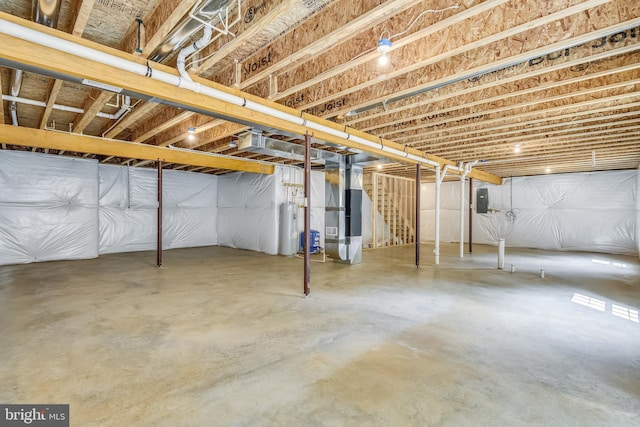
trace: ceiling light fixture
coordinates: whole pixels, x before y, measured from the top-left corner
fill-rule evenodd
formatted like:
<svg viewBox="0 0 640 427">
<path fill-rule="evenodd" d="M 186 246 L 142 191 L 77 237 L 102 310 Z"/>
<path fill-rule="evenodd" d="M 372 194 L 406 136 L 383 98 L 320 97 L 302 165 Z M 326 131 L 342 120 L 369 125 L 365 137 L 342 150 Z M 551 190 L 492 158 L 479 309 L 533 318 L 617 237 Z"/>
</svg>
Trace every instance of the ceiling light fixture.
<svg viewBox="0 0 640 427">
<path fill-rule="evenodd" d="M 378 59 L 378 63 L 382 66 L 388 64 L 389 59 L 387 55 L 390 50 L 392 46 L 392 42 L 387 38 L 381 37 L 378 41 L 377 51 L 382 55 Z"/>
<path fill-rule="evenodd" d="M 378 170 L 381 170 L 383 166 L 381 165 L 383 164 L 378 164 L 377 167 Z"/>
<path fill-rule="evenodd" d="M 229 143 L 229 147 L 232 148 L 237 148 L 237 142 L 235 140 L 231 140 Z"/>
<path fill-rule="evenodd" d="M 189 127 L 188 130 L 188 134 L 187 138 L 191 141 L 193 141 L 195 138 L 195 127 Z"/>
<path fill-rule="evenodd" d="M 547 174 L 551 173 L 551 169 L 550 167 L 546 167 L 545 171 Z"/>
<path fill-rule="evenodd" d="M 514 153 L 519 153 L 521 152 L 521 148 L 520 144 L 516 144 L 515 146 L 514 144 Z"/>
</svg>

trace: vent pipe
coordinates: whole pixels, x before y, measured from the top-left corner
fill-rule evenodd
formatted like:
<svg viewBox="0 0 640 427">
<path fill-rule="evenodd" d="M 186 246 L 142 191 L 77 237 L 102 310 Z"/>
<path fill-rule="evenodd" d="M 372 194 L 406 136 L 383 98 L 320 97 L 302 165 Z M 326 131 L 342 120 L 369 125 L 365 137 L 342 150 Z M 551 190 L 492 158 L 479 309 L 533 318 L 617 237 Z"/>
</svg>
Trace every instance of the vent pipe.
<svg viewBox="0 0 640 427">
<path fill-rule="evenodd" d="M 230 4 L 231 0 L 200 0 L 199 4 L 195 5 L 192 12 L 183 18 L 163 40 L 160 44 L 149 56 L 150 61 L 160 62 L 177 50 L 198 31 L 204 26 L 203 22 L 209 22 L 217 18 L 218 14 Z"/>
<path fill-rule="evenodd" d="M 33 22 L 53 28 L 55 28 L 57 24 L 62 0 L 33 0 L 32 7 L 32 13 L 31 17 Z M 20 92 L 22 81 L 23 71 L 14 69 L 11 75 L 11 91 L 10 95 L 13 97 L 18 97 Z M 13 126 L 18 126 L 17 105 L 16 101 L 12 101 L 10 107 Z"/>
</svg>

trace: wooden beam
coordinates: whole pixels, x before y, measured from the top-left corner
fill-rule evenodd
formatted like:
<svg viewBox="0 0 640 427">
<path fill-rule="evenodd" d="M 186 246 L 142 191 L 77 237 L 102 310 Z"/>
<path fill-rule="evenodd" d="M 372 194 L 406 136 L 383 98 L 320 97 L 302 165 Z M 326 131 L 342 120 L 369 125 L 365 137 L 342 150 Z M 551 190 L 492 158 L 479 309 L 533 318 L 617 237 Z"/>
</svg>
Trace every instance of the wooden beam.
<svg viewBox="0 0 640 427">
<path fill-rule="evenodd" d="M 570 103 L 540 110 L 521 112 L 517 115 L 502 116 L 483 119 L 481 123 L 474 124 L 485 126 L 493 124 L 503 125 L 505 123 L 515 121 L 518 123 L 525 121 L 527 117 L 545 117 L 539 120 L 544 121 L 558 119 L 554 114 L 568 110 L 570 111 L 562 116 L 566 117 L 570 117 L 582 114 L 591 114 L 597 109 L 596 105 L 607 104 L 604 108 L 615 106 L 615 109 L 622 109 L 632 105 L 639 105 L 635 102 L 640 98 L 640 92 L 632 92 L 621 94 L 614 94 L 597 98 L 593 98 L 585 101 Z M 436 137 L 443 132 L 450 132 L 455 130 L 468 128 L 469 124 L 466 123 L 462 124 L 456 124 L 446 127 L 437 127 L 420 133 L 405 137 L 397 138 L 404 143 L 412 144 L 418 142 L 422 143 L 427 138 L 431 136 Z"/>
<path fill-rule="evenodd" d="M 95 90 L 97 89 L 92 89 L 89 96 L 85 102 L 84 109 L 84 113 L 76 118 L 73 125 L 73 133 L 82 133 L 95 117 L 98 112 L 100 112 L 106 102 L 114 96 L 114 94 L 110 92 Z"/>
<path fill-rule="evenodd" d="M 489 120 L 478 124 L 474 127 L 470 128 L 466 126 L 457 126 L 441 129 L 441 134 L 444 137 L 464 137 L 486 132 L 492 134 L 502 130 L 521 126 L 528 128 L 541 123 L 553 123 L 562 121 L 565 122 L 570 121 L 574 123 L 591 120 L 591 117 L 602 119 L 612 116 L 624 115 L 629 114 L 637 114 L 637 108 L 640 107 L 640 102 L 619 103 L 617 98 L 610 98 L 607 103 L 611 105 L 594 109 L 590 103 L 584 103 L 578 106 L 574 104 L 569 108 L 567 113 L 553 115 L 550 117 L 543 113 L 543 118 L 529 119 L 522 117 L 515 117 L 511 118 L 503 117 Z M 420 139 L 412 144 L 415 148 L 420 148 L 424 147 L 424 139 Z M 587 119 L 577 119 L 583 116 L 588 116 Z M 553 113 L 558 113 L 562 111 L 561 108 Z M 619 110 L 631 110 L 620 113 Z M 537 111 L 533 116 L 540 115 Z M 464 130 L 461 132 L 456 132 L 459 130 Z M 494 127 L 493 124 L 499 124 Z"/>
<path fill-rule="evenodd" d="M 513 96 L 517 98 L 511 102 L 498 103 L 496 99 L 488 99 L 484 108 L 473 108 L 485 104 L 485 100 L 479 100 L 475 102 L 436 110 L 439 114 L 443 114 L 445 118 L 438 120 L 430 120 L 426 123 L 419 121 L 424 117 L 428 117 L 430 114 L 417 116 L 418 124 L 410 126 L 391 128 L 387 128 L 383 131 L 376 131 L 377 136 L 394 137 L 391 135 L 402 134 L 403 138 L 413 135 L 412 131 L 421 132 L 428 126 L 436 126 L 441 124 L 461 122 L 466 119 L 473 119 L 479 115 L 478 110 L 485 117 L 489 115 L 503 113 L 510 116 L 531 112 L 531 106 L 540 112 L 559 106 L 565 105 L 569 102 L 576 103 L 582 101 L 580 97 L 592 99 L 594 103 L 599 102 L 603 94 L 607 97 L 637 92 L 640 88 L 635 88 L 640 82 L 640 77 L 633 79 L 620 78 L 618 82 L 612 83 L 607 82 L 615 79 L 606 77 L 597 79 L 586 89 L 579 90 L 572 87 L 567 88 L 559 95 L 549 96 L 544 92 L 531 91 L 522 96 L 518 93 Z M 621 77 L 631 76 L 635 73 L 632 71 Z M 496 108 L 490 108 L 495 105 L 502 105 Z M 508 95 L 501 99 L 511 98 Z M 618 88 L 620 93 L 616 92 Z"/>
<path fill-rule="evenodd" d="M 242 22 L 238 36 L 222 46 L 218 47 L 215 52 L 206 60 L 201 63 L 195 70 L 195 74 L 201 74 L 228 55 L 239 46 L 255 37 L 262 31 L 274 22 L 275 20 L 288 11 L 297 0 L 285 0 L 270 10 L 260 19 L 256 22 L 253 22 L 249 25 Z"/>
<path fill-rule="evenodd" d="M 502 79 L 493 78 L 476 86 L 463 84 L 456 84 L 451 87 L 436 89 L 420 96 L 413 102 L 408 102 L 396 109 L 389 105 L 386 112 L 374 114 L 360 120 L 355 120 L 349 123 L 358 123 L 358 128 L 367 131 L 389 127 L 396 129 L 409 121 L 432 115 L 441 113 L 441 109 L 454 105 L 465 106 L 477 105 L 483 101 L 500 101 L 518 95 L 524 95 L 610 75 L 636 69 L 640 67 L 637 60 L 633 54 L 612 56 L 612 52 L 607 52 L 606 56 L 596 55 L 585 58 L 581 57 L 568 63 L 559 69 L 555 69 L 548 72 L 540 72 L 543 68 L 532 72 L 525 72 L 520 75 L 516 74 Z M 586 71 L 577 73 L 568 67 L 582 63 L 589 60 L 589 66 Z M 629 48 L 634 50 L 640 50 L 640 41 Z"/>
<path fill-rule="evenodd" d="M 377 71 L 370 63 L 378 58 L 379 53 L 373 48 L 363 52 L 361 47 L 347 41 L 347 45 L 336 46 L 331 49 L 325 49 L 324 56 L 316 58 L 316 67 L 292 68 L 279 75 L 286 80 L 281 91 L 283 96 L 291 95 L 352 70 L 365 67 L 369 68 L 367 74 L 388 75 L 388 70 Z M 483 21 L 487 18 L 486 13 L 497 14 L 496 9 L 505 4 L 508 0 L 488 0 L 471 6 L 459 12 L 448 12 L 452 14 L 444 19 L 438 19 L 419 30 L 409 34 L 402 38 L 393 40 L 393 52 L 424 40 L 436 39 L 446 34 L 445 38 L 431 44 L 429 58 L 433 52 L 434 48 L 442 46 L 445 39 L 449 48 L 452 43 L 465 39 L 449 33 L 457 27 L 461 28 L 461 22 L 474 18 Z M 392 73 L 406 73 L 411 65 L 400 63 L 394 60 Z M 341 51 L 350 51 L 349 57 L 337 63 L 332 57 L 345 57 Z M 380 36 L 372 31 L 366 37 L 374 42 Z M 397 31 L 400 31 L 400 25 L 406 26 L 405 20 L 397 20 Z M 416 59 L 415 52 L 420 51 L 412 47 L 414 54 L 413 58 L 415 68 Z M 486 32 L 493 27 L 483 25 Z M 430 9 L 437 9 L 437 7 L 430 7 Z M 442 8 L 447 7 L 443 3 Z M 440 15 L 434 15 L 436 19 Z M 409 20 L 414 18 L 409 16 Z"/>
<path fill-rule="evenodd" d="M 139 44 L 138 35 L 138 24 L 135 20 L 131 19 L 132 23 L 119 46 L 119 50 L 146 58 L 159 46 L 161 42 L 167 35 L 177 24 L 191 9 L 197 0 L 163 0 L 157 1 L 154 9 L 143 17 L 143 40 L 140 41 L 142 54 L 136 52 Z"/>
<path fill-rule="evenodd" d="M 555 21 L 539 28 L 526 30 L 526 22 L 519 27 L 522 32 L 516 36 L 500 39 L 498 35 L 490 36 L 492 43 L 479 48 L 477 42 L 471 41 L 461 46 L 458 40 L 467 40 L 468 36 L 460 38 L 445 34 L 438 34 L 420 41 L 420 46 L 414 44 L 399 52 L 394 52 L 394 71 L 384 74 L 379 71 L 372 76 L 371 67 L 357 67 L 339 78 L 341 85 L 321 83 L 308 88 L 305 93 L 310 100 L 309 106 L 317 106 L 320 110 L 324 104 L 339 100 L 342 107 L 332 109 L 332 115 L 340 115 L 357 108 L 383 102 L 389 98 L 412 94 L 421 89 L 427 89 L 435 84 L 444 83 L 472 75 L 479 75 L 514 64 L 524 62 L 541 55 L 561 51 L 623 29 L 640 25 L 640 9 L 625 7 L 625 0 L 613 0 L 608 3 L 589 10 L 589 14 L 579 13 L 566 20 L 566 26 L 555 25 Z M 564 13 L 575 12 L 576 8 L 569 8 L 552 13 L 553 19 L 559 19 Z M 428 52 L 423 61 L 416 61 L 416 52 Z M 293 102 L 300 94 L 296 93 L 285 98 L 284 103 Z M 282 88 L 287 88 L 286 77 L 280 74 L 279 83 Z M 294 78 L 305 79 L 304 74 L 300 73 Z M 465 31 L 466 25 L 454 31 Z M 499 35 L 512 32 L 508 28 Z M 518 8 L 523 6 L 518 2 Z M 469 54 L 472 49 L 475 53 Z"/>
<path fill-rule="evenodd" d="M 183 121 L 193 117 L 195 113 L 188 111 L 184 111 L 170 119 L 166 120 L 162 119 L 159 124 L 154 124 L 151 129 L 140 135 L 133 138 L 133 142 L 143 142 L 174 126 Z"/>
<path fill-rule="evenodd" d="M 414 108 L 427 106 L 431 103 L 488 89 L 501 85 L 518 84 L 526 85 L 528 79 L 539 78 L 543 74 L 548 81 L 564 80 L 569 77 L 569 73 L 576 73 L 570 70 L 588 69 L 590 73 L 593 67 L 597 71 L 605 70 L 609 67 L 621 66 L 630 62 L 635 62 L 634 52 L 640 49 L 640 39 L 627 38 L 622 44 L 607 44 L 596 49 L 590 44 L 583 45 L 578 49 L 573 49 L 568 56 L 563 55 L 551 61 L 527 62 L 511 67 L 484 74 L 473 79 L 467 79 L 447 85 L 447 80 L 440 81 L 444 86 L 425 91 L 418 95 L 388 104 L 385 112 L 381 107 L 346 118 L 351 125 L 355 125 L 364 130 L 370 130 L 375 128 L 380 118 L 399 117 L 401 112 Z M 619 61 L 615 58 L 629 58 Z"/>
<path fill-rule="evenodd" d="M 76 56 L 54 48 L 36 44 L 0 33 L 0 44 L 6 47 L 0 51 L 0 57 L 22 64 L 48 70 L 72 77 L 85 78 L 124 89 L 141 95 L 165 100 L 182 108 L 225 117 L 229 120 L 252 123 L 256 125 L 275 129 L 303 136 L 310 128 L 305 124 L 315 123 L 331 129 L 330 131 L 313 131 L 315 138 L 331 143 L 345 146 L 380 155 L 405 163 L 416 164 L 417 161 L 382 150 L 382 146 L 424 158 L 442 165 L 447 164 L 455 165 L 454 162 L 401 145 L 389 140 L 382 140 L 366 133 L 352 129 L 349 130 L 350 135 L 365 139 L 371 144 L 382 144 L 380 149 L 353 141 L 351 137 L 343 138 L 334 133 L 345 132 L 345 127 L 336 123 L 306 114 L 270 101 L 219 85 L 198 77 L 193 79 L 202 86 L 206 86 L 285 113 L 303 118 L 305 125 L 299 124 L 241 106 L 175 86 L 153 79 L 116 68 L 110 65 L 95 62 L 85 57 Z M 49 28 L 40 26 L 4 13 L 0 13 L 0 19 L 11 21 L 23 26 L 61 38 L 67 38 L 65 34 Z M 144 59 L 80 39 L 76 43 L 145 65 Z M 497 183 L 501 182 L 499 177 L 487 174 L 481 174 L 478 170 L 477 179 Z M 156 64 L 154 68 L 178 76 L 175 70 Z"/>
<path fill-rule="evenodd" d="M 83 34 L 86 27 L 95 2 L 95 0 L 75 0 L 72 8 L 73 12 L 73 16 L 71 28 L 71 34 L 78 37 L 82 37 Z"/>
<path fill-rule="evenodd" d="M 132 110 L 128 115 L 123 118 L 111 129 L 104 135 L 107 138 L 115 138 L 131 124 L 137 122 L 141 118 L 159 107 L 159 105 L 151 102 L 147 102 Z"/>
<path fill-rule="evenodd" d="M 146 144 L 110 140 L 94 137 L 6 125 L 0 125 L 0 142 L 27 147 L 37 147 L 81 153 L 86 153 L 154 161 L 159 160 L 166 162 L 249 172 L 264 174 L 272 174 L 274 170 L 273 165 L 244 159 L 224 157 L 195 151 L 178 150 L 158 147 Z"/>
<path fill-rule="evenodd" d="M 335 46 L 342 43 L 364 30 L 389 20 L 389 16 L 393 16 L 420 3 L 423 0 L 413 0 L 401 2 L 385 2 L 381 4 L 378 0 L 363 0 L 356 2 L 349 0 L 339 0 L 332 3 L 311 17 L 294 30 L 286 33 L 267 46 L 242 61 L 245 66 L 243 73 L 244 78 L 241 82 L 240 87 L 245 88 L 271 75 L 308 61 L 319 54 L 327 51 L 327 47 Z M 261 67 L 254 70 L 250 69 L 251 64 L 260 63 L 262 58 L 268 58 L 270 62 L 267 67 Z M 446 1 L 441 0 L 442 6 L 436 2 L 429 5 L 431 9 L 445 8 Z M 496 3 L 492 0 L 487 3 Z M 378 40 L 372 37 L 373 42 Z"/>
<path fill-rule="evenodd" d="M 270 63 L 264 67 L 260 67 L 260 72 L 252 73 L 249 67 L 244 74 L 250 78 L 235 82 L 239 88 L 245 88 L 269 75 L 280 71 L 303 59 L 307 60 L 316 54 L 325 50 L 327 45 L 332 45 L 341 41 L 359 31 L 388 19 L 387 17 L 409 8 L 423 0 L 413 0 L 409 2 L 389 2 L 379 5 L 378 0 L 371 0 L 359 2 L 355 5 L 349 0 L 334 3 L 313 16 L 302 24 L 303 26 L 277 39 L 271 44 L 244 60 L 243 64 L 261 63 L 262 58 L 268 58 Z M 246 128 L 233 123 L 206 135 L 201 135 L 199 139 L 199 147 L 217 140 L 242 131 Z M 320 37 L 317 31 L 323 31 L 326 36 Z M 198 127 L 198 134 L 207 129 Z M 175 137 L 170 137 L 171 143 L 175 143 Z M 224 48 L 232 49 L 234 45 L 228 45 Z M 219 82 L 225 79 L 217 78 Z M 288 54 L 293 51 L 293 55 Z"/>
<path fill-rule="evenodd" d="M 49 117 L 53 108 L 55 101 L 62 86 L 63 82 L 62 80 L 55 79 L 52 84 L 51 88 L 49 92 L 49 96 L 47 101 L 45 110 L 42 115 L 40 122 L 39 129 L 44 129 L 47 123 Z"/>
</svg>

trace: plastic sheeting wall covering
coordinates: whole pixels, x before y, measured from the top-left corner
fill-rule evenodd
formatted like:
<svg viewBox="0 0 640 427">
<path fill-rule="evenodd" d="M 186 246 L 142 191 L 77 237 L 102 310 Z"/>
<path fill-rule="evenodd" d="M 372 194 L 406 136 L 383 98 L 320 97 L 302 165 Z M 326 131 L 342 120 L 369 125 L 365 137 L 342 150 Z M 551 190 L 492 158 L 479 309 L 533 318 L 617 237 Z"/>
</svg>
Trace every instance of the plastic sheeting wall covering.
<svg viewBox="0 0 640 427">
<path fill-rule="evenodd" d="M 157 171 L 152 169 L 130 168 L 100 164 L 100 253 L 108 253 L 152 250 L 156 248 L 157 230 Z M 163 249 L 217 245 L 217 176 L 170 170 L 163 170 Z"/>
<path fill-rule="evenodd" d="M 52 260 L 93 258 L 98 256 L 98 163 L 94 160 L 68 158 L 37 153 L 1 150 L 0 155 L 0 265 Z"/>
<path fill-rule="evenodd" d="M 264 175 L 240 172 L 232 173 L 221 176 L 218 181 L 218 221 L 217 225 L 219 245 L 235 248 L 252 250 L 274 255 L 277 254 L 278 248 L 278 184 L 282 178 L 282 168 L 276 168 L 274 175 Z"/>
<path fill-rule="evenodd" d="M 509 177 L 499 186 L 474 182 L 474 192 L 480 185 L 489 189 L 489 208 L 500 212 L 484 214 L 473 213 L 474 242 L 495 245 L 500 237 L 505 238 L 507 246 L 560 250 L 571 250 L 626 254 L 638 254 L 637 232 L 638 210 L 638 170 L 565 174 L 513 178 L 513 210 L 516 215 L 515 222 L 508 221 L 505 213 L 511 209 Z M 459 209 L 460 185 L 458 181 L 442 185 L 441 237 L 443 241 L 459 241 Z M 429 185 L 422 193 L 421 219 L 431 221 L 434 210 L 434 185 Z M 434 237 L 433 227 L 423 227 L 420 241 L 432 241 Z M 468 183 L 464 195 L 468 194 Z"/>
<path fill-rule="evenodd" d="M 278 181 L 278 205 L 289 202 L 299 205 L 297 220 L 297 228 L 300 233 L 304 231 L 304 171 L 301 167 L 285 166 L 276 166 L 281 170 L 280 181 Z M 310 197 L 311 201 L 310 224 L 311 230 L 319 231 L 320 235 L 320 246 L 324 248 L 325 244 L 325 175 L 324 171 L 316 170 L 311 170 L 311 192 Z"/>
<path fill-rule="evenodd" d="M 362 242 L 364 248 L 373 248 L 373 203 L 367 192 L 363 190 L 362 209 Z M 383 216 L 378 212 L 376 212 L 376 216 L 377 222 L 376 226 L 377 242 L 377 247 L 384 246 L 384 229 L 388 230 L 388 226 L 385 222 Z"/>
</svg>

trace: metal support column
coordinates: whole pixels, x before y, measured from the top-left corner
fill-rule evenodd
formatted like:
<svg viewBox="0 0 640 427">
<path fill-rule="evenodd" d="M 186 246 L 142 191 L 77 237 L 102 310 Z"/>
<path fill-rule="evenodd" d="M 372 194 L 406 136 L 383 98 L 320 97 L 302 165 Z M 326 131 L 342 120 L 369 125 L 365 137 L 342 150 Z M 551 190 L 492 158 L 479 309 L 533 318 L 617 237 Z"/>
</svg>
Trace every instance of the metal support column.
<svg viewBox="0 0 640 427">
<path fill-rule="evenodd" d="M 415 250 L 416 252 L 415 257 L 416 267 L 420 268 L 420 203 L 421 181 L 421 167 L 419 163 L 416 166 L 415 198 L 415 242 L 416 245 Z"/>
<path fill-rule="evenodd" d="M 472 217 L 473 211 L 473 178 L 470 178 L 469 181 L 469 252 L 471 255 L 472 251 L 472 221 L 473 215 Z"/>
<path fill-rule="evenodd" d="M 466 174 L 461 172 L 460 179 L 460 231 L 459 252 L 459 256 L 461 259 L 464 258 L 464 202 L 465 178 Z M 462 166 L 460 170 L 464 170 Z"/>
<path fill-rule="evenodd" d="M 162 181 L 163 177 L 162 168 L 162 161 L 158 159 L 157 166 L 157 171 L 158 175 L 157 180 L 157 198 L 158 202 L 157 215 L 157 265 L 159 268 L 162 264 L 162 198 L 163 188 Z"/>
<path fill-rule="evenodd" d="M 442 179 L 441 178 L 441 170 L 439 164 L 435 170 L 436 174 L 435 185 L 436 185 L 435 192 L 435 246 L 434 250 L 435 258 L 435 265 L 439 265 L 440 255 L 440 196 Z"/>
<path fill-rule="evenodd" d="M 310 156 L 310 141 L 311 139 L 308 131 L 305 135 L 305 146 L 304 169 L 304 191 L 305 197 L 304 220 L 304 295 L 308 296 L 310 292 L 309 286 L 310 280 L 310 212 L 311 208 L 310 199 L 310 175 L 311 171 Z"/>
</svg>

